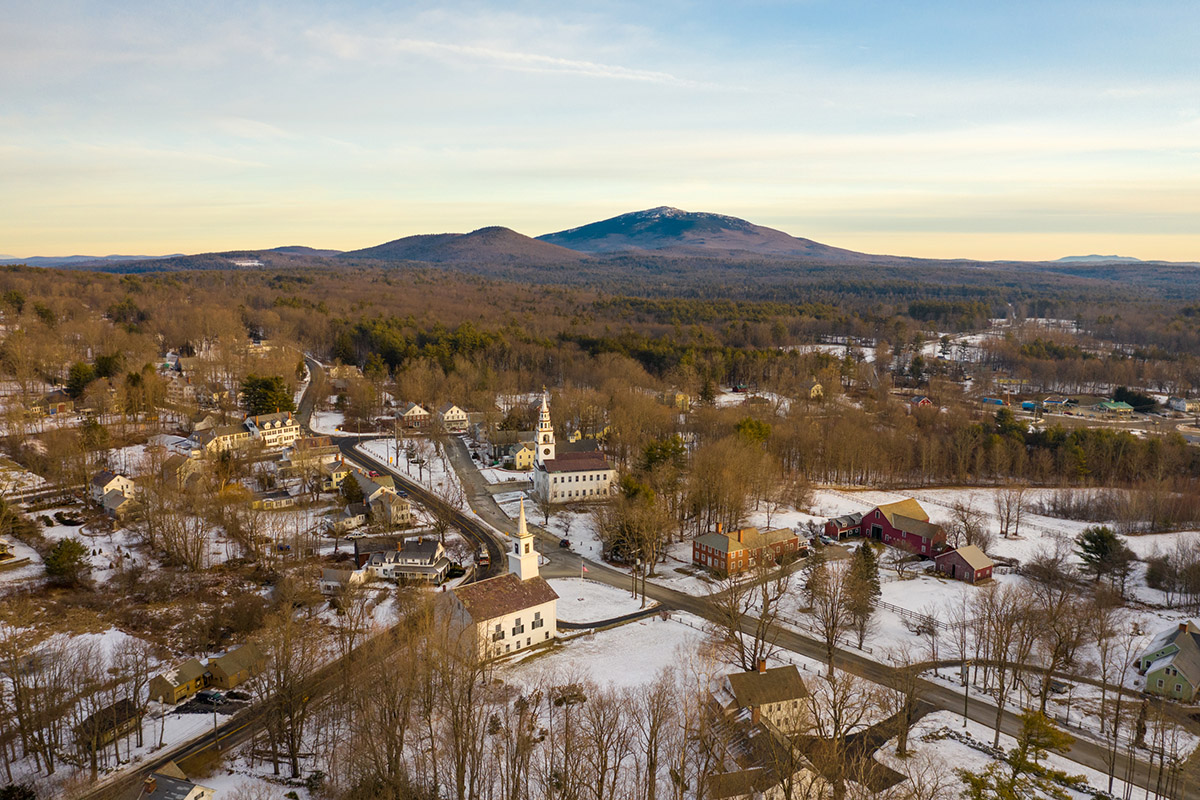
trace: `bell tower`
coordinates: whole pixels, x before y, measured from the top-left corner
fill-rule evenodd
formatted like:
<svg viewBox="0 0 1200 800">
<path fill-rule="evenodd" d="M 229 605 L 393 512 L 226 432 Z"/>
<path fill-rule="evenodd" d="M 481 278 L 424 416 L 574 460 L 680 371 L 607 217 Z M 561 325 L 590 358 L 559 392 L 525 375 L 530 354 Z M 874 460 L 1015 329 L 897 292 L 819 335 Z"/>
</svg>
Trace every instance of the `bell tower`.
<svg viewBox="0 0 1200 800">
<path fill-rule="evenodd" d="M 545 462 L 555 459 L 555 445 L 554 432 L 548 406 L 548 393 L 543 386 L 543 394 L 536 431 L 536 448 L 535 461 L 536 465 L 544 467 Z"/>
<path fill-rule="evenodd" d="M 518 526 L 512 549 L 508 554 L 509 564 L 509 571 L 517 575 L 520 580 L 525 581 L 538 576 L 539 572 L 538 562 L 539 556 L 534 547 L 534 540 L 532 534 L 528 531 L 524 506 L 524 499 L 521 499 Z"/>
</svg>

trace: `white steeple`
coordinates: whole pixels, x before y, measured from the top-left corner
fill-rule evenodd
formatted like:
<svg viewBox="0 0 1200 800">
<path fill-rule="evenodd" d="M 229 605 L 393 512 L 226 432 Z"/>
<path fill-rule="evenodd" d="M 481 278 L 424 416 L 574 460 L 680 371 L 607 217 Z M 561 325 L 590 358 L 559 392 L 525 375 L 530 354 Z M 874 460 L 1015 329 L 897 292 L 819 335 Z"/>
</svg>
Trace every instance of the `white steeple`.
<svg viewBox="0 0 1200 800">
<path fill-rule="evenodd" d="M 534 540 L 527 527 L 523 498 L 522 497 L 519 513 L 518 527 L 512 551 L 508 554 L 509 562 L 509 571 L 517 575 L 520 580 L 524 581 L 537 577 L 539 573 L 538 560 L 539 556 L 534 547 Z"/>
<path fill-rule="evenodd" d="M 554 432 L 548 406 L 548 393 L 543 386 L 543 394 L 536 431 L 536 445 L 535 462 L 537 466 L 544 466 L 545 462 L 555 459 L 555 445 Z"/>
</svg>

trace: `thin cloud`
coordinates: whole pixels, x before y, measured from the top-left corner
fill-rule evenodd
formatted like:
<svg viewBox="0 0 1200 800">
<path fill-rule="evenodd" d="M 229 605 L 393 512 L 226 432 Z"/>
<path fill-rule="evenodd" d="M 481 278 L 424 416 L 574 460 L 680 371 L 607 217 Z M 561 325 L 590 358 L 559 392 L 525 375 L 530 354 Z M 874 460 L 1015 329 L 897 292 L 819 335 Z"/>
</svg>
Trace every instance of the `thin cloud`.
<svg viewBox="0 0 1200 800">
<path fill-rule="evenodd" d="M 407 38 L 362 37 L 341 33 L 309 31 L 309 37 L 323 44 L 338 57 L 349 60 L 361 60 L 382 52 L 417 55 L 453 61 L 465 61 L 497 65 L 514 71 L 569 74 L 606 79 L 642 82 L 685 87 L 699 87 L 702 83 L 679 77 L 667 72 L 632 68 L 599 62 L 563 58 L 543 54 Z"/>
</svg>

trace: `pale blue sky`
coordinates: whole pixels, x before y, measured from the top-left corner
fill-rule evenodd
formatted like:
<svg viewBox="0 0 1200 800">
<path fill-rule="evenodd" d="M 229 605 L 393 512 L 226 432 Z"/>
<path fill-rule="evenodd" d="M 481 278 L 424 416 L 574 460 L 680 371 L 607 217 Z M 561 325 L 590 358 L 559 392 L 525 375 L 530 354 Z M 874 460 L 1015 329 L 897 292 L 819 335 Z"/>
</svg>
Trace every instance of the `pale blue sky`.
<svg viewBox="0 0 1200 800">
<path fill-rule="evenodd" d="M 461 231 L 496 223 L 535 235 L 658 204 L 731 214 L 835 245 L 873 252 L 987 258 L 1046 258 L 1089 252 L 1200 260 L 1200 73 L 1194 35 L 1200 28 L 1200 5 L 1193 2 L 898 2 L 372 3 L 62 2 L 6 3 L 0 18 L 0 198 L 0 253 L 27 255 L 188 252 L 295 244 L 350 249 L 414 233 Z"/>
</svg>

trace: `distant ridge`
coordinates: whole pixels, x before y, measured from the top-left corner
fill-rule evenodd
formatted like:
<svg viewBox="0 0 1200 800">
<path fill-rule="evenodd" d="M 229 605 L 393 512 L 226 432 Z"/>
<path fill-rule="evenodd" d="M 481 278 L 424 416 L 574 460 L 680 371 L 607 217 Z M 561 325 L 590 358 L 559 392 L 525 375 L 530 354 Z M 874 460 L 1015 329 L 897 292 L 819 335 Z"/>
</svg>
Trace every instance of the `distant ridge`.
<svg viewBox="0 0 1200 800">
<path fill-rule="evenodd" d="M 18 258 L 7 256 L 0 258 L 0 265 L 9 265 L 22 264 L 33 267 L 59 267 L 76 264 L 85 263 L 114 262 L 131 262 L 164 258 L 171 258 L 183 255 L 178 253 L 166 256 L 136 255 L 110 255 L 101 257 L 80 255 L 61 257 L 44 257 L 38 256 L 26 258 Z"/>
<path fill-rule="evenodd" d="M 828 262 L 855 262 L 879 261 L 881 257 L 868 255 L 793 236 L 772 228 L 756 225 L 740 218 L 705 212 L 692 212 L 664 206 L 625 214 L 579 227 L 540 236 L 538 240 L 583 252 L 600 254 L 636 251 L 652 251 L 666 254 L 719 255 L 745 253 L 774 256 L 818 259 Z"/>
<path fill-rule="evenodd" d="M 329 257 L 338 255 L 344 251 L 329 249 L 321 249 L 298 245 L 292 245 L 272 248 L 264 252 L 269 252 L 290 255 Z"/>
<path fill-rule="evenodd" d="M 1143 260 L 1135 257 L 1111 255 L 1094 255 L 1074 256 L 1069 256 L 1060 258 L 1050 263 L 1145 263 Z"/>
<path fill-rule="evenodd" d="M 385 260 L 480 264 L 484 263 L 565 264 L 580 260 L 582 256 L 576 251 L 534 239 L 504 227 L 494 226 L 482 228 L 467 234 L 448 233 L 409 236 L 372 247 L 341 253 L 340 258 L 359 258 Z"/>
</svg>

